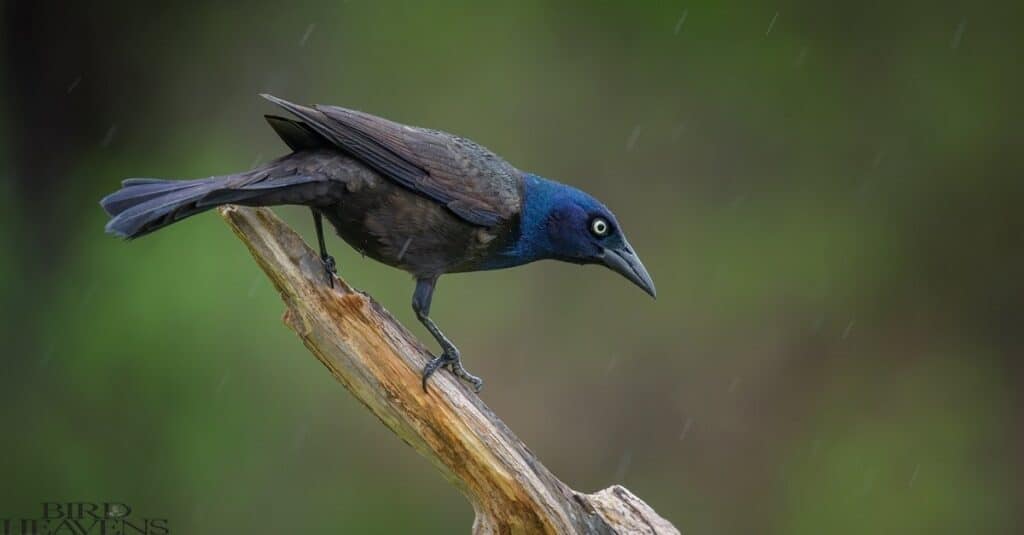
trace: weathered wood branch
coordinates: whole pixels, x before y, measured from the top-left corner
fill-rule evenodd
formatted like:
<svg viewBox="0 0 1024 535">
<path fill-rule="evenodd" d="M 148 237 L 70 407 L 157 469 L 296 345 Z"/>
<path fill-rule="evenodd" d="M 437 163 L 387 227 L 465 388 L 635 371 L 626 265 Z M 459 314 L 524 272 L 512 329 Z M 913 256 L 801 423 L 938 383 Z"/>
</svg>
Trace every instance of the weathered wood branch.
<svg viewBox="0 0 1024 535">
<path fill-rule="evenodd" d="M 593 494 L 577 493 L 550 473 L 477 395 L 447 372 L 433 375 L 428 393 L 421 388 L 420 372 L 430 356 L 423 346 L 373 299 L 337 279 L 333 288 L 325 283 L 325 274 L 319 256 L 290 228 L 269 210 L 229 206 L 219 210 L 278 290 L 286 306 L 284 322 L 297 333 L 307 347 L 347 389 L 397 435 L 435 465 L 446 479 L 462 491 L 476 511 L 473 533 L 644 533 L 671 534 L 679 531 L 624 487 L 617 485 Z"/>
</svg>

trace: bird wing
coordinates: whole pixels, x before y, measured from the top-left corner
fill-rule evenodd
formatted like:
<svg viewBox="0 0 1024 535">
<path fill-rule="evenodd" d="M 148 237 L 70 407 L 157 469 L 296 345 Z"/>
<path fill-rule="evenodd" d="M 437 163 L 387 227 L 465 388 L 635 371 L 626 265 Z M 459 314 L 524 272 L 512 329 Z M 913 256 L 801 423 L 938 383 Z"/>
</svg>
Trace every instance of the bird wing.
<svg viewBox="0 0 1024 535">
<path fill-rule="evenodd" d="M 519 211 L 521 204 L 521 172 L 487 149 L 469 140 L 443 132 L 404 125 L 365 113 L 334 106 L 317 105 L 312 108 L 299 105 L 266 94 L 262 96 L 300 118 L 304 124 L 331 143 L 378 172 L 404 186 L 444 205 L 459 217 L 472 224 L 489 227 L 508 221 Z"/>
</svg>

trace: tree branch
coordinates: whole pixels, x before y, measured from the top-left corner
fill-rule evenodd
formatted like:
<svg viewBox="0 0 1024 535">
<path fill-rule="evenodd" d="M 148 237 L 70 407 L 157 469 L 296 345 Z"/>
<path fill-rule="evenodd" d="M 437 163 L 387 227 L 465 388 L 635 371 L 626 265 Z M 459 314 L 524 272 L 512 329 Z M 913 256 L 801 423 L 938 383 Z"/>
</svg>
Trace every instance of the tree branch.
<svg viewBox="0 0 1024 535">
<path fill-rule="evenodd" d="M 474 533 L 644 533 L 671 534 L 680 532 L 627 489 L 616 485 L 595 494 L 576 493 L 549 472 L 477 395 L 447 372 L 433 375 L 428 393 L 420 385 L 420 372 L 430 356 L 423 346 L 377 302 L 338 279 L 332 289 L 327 283 L 320 258 L 298 235 L 269 210 L 227 206 L 219 211 L 276 287 L 287 307 L 283 321 L 299 335 L 305 345 L 328 370 L 390 429 L 432 463 L 465 495 L 475 509 Z"/>
</svg>

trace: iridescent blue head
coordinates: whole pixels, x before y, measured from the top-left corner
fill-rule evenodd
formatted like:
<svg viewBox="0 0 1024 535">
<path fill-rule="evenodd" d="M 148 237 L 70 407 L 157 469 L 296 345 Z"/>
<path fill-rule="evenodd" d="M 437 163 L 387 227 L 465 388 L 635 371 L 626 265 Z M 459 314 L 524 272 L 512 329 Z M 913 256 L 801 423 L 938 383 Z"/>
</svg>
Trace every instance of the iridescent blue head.
<svg viewBox="0 0 1024 535">
<path fill-rule="evenodd" d="M 591 196 L 575 188 L 528 173 L 524 178 L 525 184 L 520 239 L 502 256 L 518 259 L 520 263 L 543 259 L 553 259 L 579 264 L 601 264 L 624 276 L 653 297 L 656 293 L 654 284 L 646 269 L 627 240 L 616 218 L 608 208 Z"/>
</svg>

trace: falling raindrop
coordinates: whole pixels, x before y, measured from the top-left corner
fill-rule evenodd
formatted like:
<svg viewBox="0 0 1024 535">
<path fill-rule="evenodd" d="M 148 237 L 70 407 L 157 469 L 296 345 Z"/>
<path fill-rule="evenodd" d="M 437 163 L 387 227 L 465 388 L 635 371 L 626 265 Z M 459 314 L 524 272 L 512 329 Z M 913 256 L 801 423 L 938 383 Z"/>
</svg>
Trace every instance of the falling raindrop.
<svg viewBox="0 0 1024 535">
<path fill-rule="evenodd" d="M 681 122 L 675 126 L 672 131 L 671 136 L 672 141 L 677 141 L 686 130 L 686 122 Z"/>
<path fill-rule="evenodd" d="M 630 450 L 626 450 L 621 457 L 615 473 L 614 481 L 619 482 L 623 481 L 632 461 L 632 453 Z"/>
<path fill-rule="evenodd" d="M 74 91 L 74 90 L 80 83 L 82 79 L 81 75 L 79 75 L 79 76 L 75 78 L 67 88 L 66 92 L 69 94 Z"/>
<path fill-rule="evenodd" d="M 740 381 L 740 377 L 734 377 L 730 383 L 728 387 L 728 392 L 731 393 L 735 392 L 736 389 Z"/>
<path fill-rule="evenodd" d="M 908 486 L 912 488 L 913 487 L 918 475 L 920 468 L 920 463 L 919 463 L 917 464 L 916 464 L 909 481 Z"/>
<path fill-rule="evenodd" d="M 773 28 L 776 22 L 777 18 L 779 14 L 777 11 L 771 20 L 769 25 L 765 33 L 766 38 L 769 35 Z"/>
<path fill-rule="evenodd" d="M 692 425 L 692 417 L 687 417 L 682 430 L 679 436 L 679 441 L 683 441 L 688 434 Z"/>
<path fill-rule="evenodd" d="M 261 278 L 257 277 L 253 279 L 247 292 L 247 297 L 251 298 L 255 296 L 259 286 Z"/>
<path fill-rule="evenodd" d="M 867 494 L 872 488 L 874 483 L 875 477 L 874 471 L 868 470 L 864 475 L 862 490 L 862 494 Z"/>
<path fill-rule="evenodd" d="M 226 370 L 223 375 L 215 389 L 215 395 L 219 395 L 229 378 L 229 374 Z"/>
<path fill-rule="evenodd" d="M 842 334 L 842 339 L 846 339 L 849 335 L 854 325 L 855 321 L 851 319 L 845 328 Z"/>
<path fill-rule="evenodd" d="M 960 45 L 964 31 L 966 27 L 967 23 L 967 19 L 962 19 L 959 23 L 955 31 L 952 39 L 949 46 L 953 49 L 958 49 Z"/>
<path fill-rule="evenodd" d="M 641 133 L 642 127 L 641 125 L 637 125 L 632 131 L 627 141 L 627 150 L 632 151 L 635 147 Z"/>
<path fill-rule="evenodd" d="M 808 51 L 808 47 L 802 47 L 794 61 L 794 67 L 801 67 L 805 62 Z"/>
<path fill-rule="evenodd" d="M 55 342 L 51 341 L 48 346 L 46 350 L 42 354 L 38 364 L 42 367 L 45 367 L 50 361 L 55 350 Z"/>
<path fill-rule="evenodd" d="M 873 167 L 878 167 L 881 163 L 885 155 L 885 151 L 883 150 L 879 150 L 876 154 L 873 160 Z"/>
<path fill-rule="evenodd" d="M 617 362 L 617 358 L 618 357 L 614 356 L 608 361 L 608 363 L 605 370 L 605 375 L 607 376 L 613 369 L 616 366 Z"/>
<path fill-rule="evenodd" d="M 101 142 L 101 147 L 105 148 L 109 146 L 113 139 L 117 131 L 117 125 L 115 124 L 110 126 Z"/>
<path fill-rule="evenodd" d="M 316 24 L 312 23 L 307 26 L 307 27 L 300 41 L 299 46 L 303 47 L 314 30 Z"/>
<path fill-rule="evenodd" d="M 411 236 L 406 239 L 401 248 L 397 257 L 398 260 L 402 260 L 413 238 Z"/>
<path fill-rule="evenodd" d="M 677 35 L 679 34 L 685 22 L 688 15 L 688 9 L 685 9 L 675 25 L 674 30 L 674 34 Z"/>
</svg>

